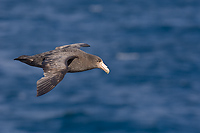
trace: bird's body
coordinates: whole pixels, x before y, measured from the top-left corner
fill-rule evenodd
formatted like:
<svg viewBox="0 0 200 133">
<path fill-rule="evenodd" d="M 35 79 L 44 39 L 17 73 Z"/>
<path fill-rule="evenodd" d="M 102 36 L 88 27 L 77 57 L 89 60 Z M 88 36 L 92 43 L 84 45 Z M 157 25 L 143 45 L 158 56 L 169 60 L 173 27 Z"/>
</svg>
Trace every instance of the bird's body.
<svg viewBox="0 0 200 133">
<path fill-rule="evenodd" d="M 89 47 L 89 45 L 84 43 L 78 43 L 76 44 L 66 45 L 58 47 L 54 50 L 31 56 L 23 55 L 15 59 L 32 66 L 43 68 L 44 72 L 44 77 L 37 81 L 37 96 L 43 95 L 53 89 L 64 77 L 67 72 L 71 73 L 84 71 L 96 68 L 100 68 L 106 72 L 107 73 L 109 73 L 109 69 L 107 67 L 103 62 L 102 59 L 97 56 L 90 54 L 87 53 L 79 49 L 82 47 Z"/>
</svg>

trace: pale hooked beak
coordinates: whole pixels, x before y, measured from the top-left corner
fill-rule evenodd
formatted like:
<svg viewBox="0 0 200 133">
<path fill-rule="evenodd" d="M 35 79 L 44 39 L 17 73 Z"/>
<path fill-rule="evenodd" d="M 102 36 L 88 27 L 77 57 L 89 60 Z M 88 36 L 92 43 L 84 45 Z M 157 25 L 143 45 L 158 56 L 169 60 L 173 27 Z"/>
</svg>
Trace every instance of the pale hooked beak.
<svg viewBox="0 0 200 133">
<path fill-rule="evenodd" d="M 102 60 L 98 65 L 99 68 L 103 70 L 108 74 L 109 74 L 110 70 L 108 68 L 103 62 Z"/>
</svg>

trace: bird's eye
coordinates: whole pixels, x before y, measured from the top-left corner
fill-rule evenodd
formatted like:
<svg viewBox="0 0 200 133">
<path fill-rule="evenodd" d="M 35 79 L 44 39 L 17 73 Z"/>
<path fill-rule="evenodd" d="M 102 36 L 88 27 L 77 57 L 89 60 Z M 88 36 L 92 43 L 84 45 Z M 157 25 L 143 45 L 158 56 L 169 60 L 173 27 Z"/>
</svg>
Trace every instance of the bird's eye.
<svg viewBox="0 0 200 133">
<path fill-rule="evenodd" d="M 101 62 L 101 59 L 98 59 L 97 62 Z"/>
</svg>

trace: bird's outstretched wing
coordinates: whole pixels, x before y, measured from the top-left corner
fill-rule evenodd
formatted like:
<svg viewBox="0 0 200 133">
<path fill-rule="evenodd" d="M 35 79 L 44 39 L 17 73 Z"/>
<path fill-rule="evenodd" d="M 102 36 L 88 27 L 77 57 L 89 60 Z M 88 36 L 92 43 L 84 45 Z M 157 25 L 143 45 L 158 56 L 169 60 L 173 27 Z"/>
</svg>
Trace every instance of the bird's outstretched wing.
<svg viewBox="0 0 200 133">
<path fill-rule="evenodd" d="M 41 95 L 45 94 L 54 88 L 64 77 L 67 72 L 68 66 L 67 62 L 76 58 L 78 57 L 76 56 L 71 56 L 67 57 L 57 54 L 59 55 L 55 55 L 49 56 L 48 57 L 44 59 L 42 66 L 44 71 L 44 77 L 37 81 L 37 96 L 41 96 Z"/>
<path fill-rule="evenodd" d="M 85 43 L 74 43 L 76 44 L 65 45 L 58 47 L 54 48 L 57 49 L 70 48 L 68 47 L 72 48 L 76 48 L 80 49 L 82 47 L 90 47 L 90 45 Z"/>
</svg>

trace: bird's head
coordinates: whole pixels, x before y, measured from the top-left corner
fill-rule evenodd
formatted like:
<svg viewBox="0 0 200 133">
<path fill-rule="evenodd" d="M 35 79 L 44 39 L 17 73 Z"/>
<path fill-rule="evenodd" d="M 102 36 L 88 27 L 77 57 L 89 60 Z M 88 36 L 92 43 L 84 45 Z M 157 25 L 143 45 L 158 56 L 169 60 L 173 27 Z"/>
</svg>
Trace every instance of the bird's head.
<svg viewBox="0 0 200 133">
<path fill-rule="evenodd" d="M 95 65 L 96 63 L 96 68 L 99 68 L 103 70 L 104 70 L 108 75 L 110 71 L 107 66 L 106 66 L 101 58 L 97 56 L 93 56 L 94 58 L 92 60 Z"/>
</svg>

